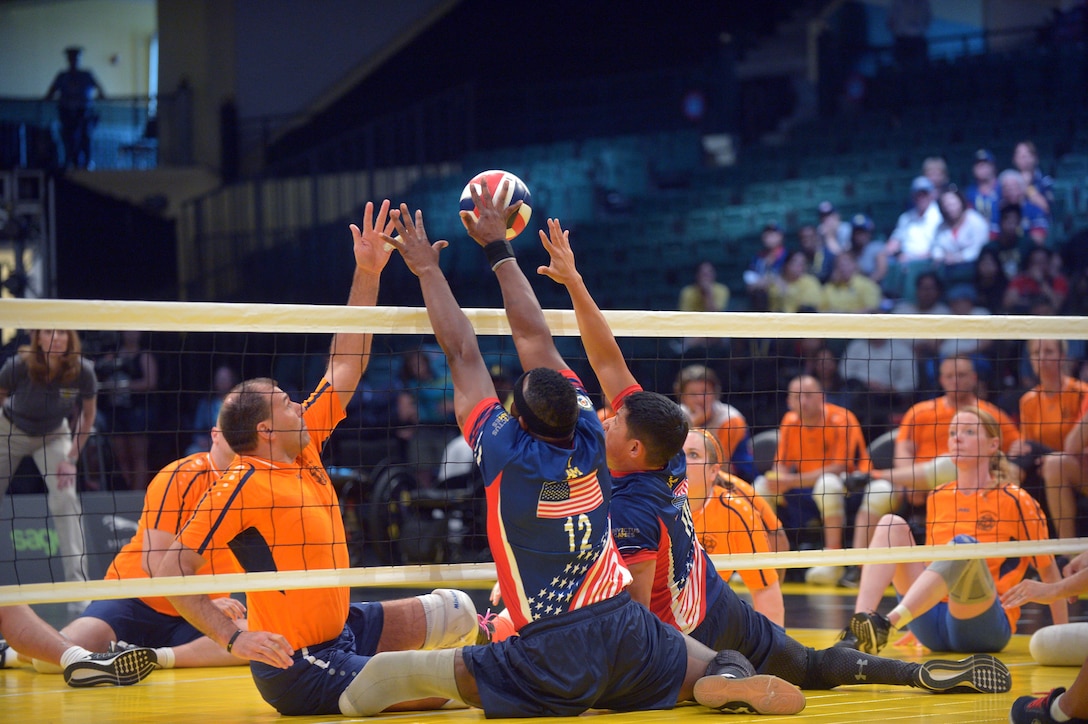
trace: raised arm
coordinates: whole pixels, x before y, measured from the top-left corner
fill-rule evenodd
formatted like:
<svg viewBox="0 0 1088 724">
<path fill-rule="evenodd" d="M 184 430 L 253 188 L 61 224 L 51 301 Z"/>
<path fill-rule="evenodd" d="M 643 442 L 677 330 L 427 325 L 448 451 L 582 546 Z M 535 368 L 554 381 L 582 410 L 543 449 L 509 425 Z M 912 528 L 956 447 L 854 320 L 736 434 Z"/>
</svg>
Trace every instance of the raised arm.
<svg viewBox="0 0 1088 724">
<path fill-rule="evenodd" d="M 374 306 L 377 300 L 380 276 L 391 254 L 391 248 L 386 248 L 381 234 L 393 231 L 388 219 L 390 202 L 384 199 L 375 220 L 373 202 L 367 202 L 360 227 L 351 223 L 350 228 L 352 234 L 356 266 L 348 299 L 348 306 Z M 326 378 L 338 395 L 344 409 L 348 405 L 369 362 L 373 333 L 336 333 L 332 340 Z"/>
<path fill-rule="evenodd" d="M 540 367 L 561 370 L 568 368 L 557 349 L 537 298 L 526 277 L 514 258 L 511 246 L 505 239 L 508 218 L 516 213 L 522 202 L 517 202 L 508 207 L 497 207 L 485 180 L 482 184 L 482 192 L 478 192 L 474 184 L 470 189 L 479 217 L 468 211 L 460 212 L 461 220 L 469 234 L 485 251 L 502 290 L 504 305 L 521 365 L 524 370 Z M 510 181 L 504 180 L 498 197 L 506 198 Z"/>
<path fill-rule="evenodd" d="M 381 237 L 400 251 L 408 267 L 419 279 L 432 329 L 447 358 L 454 386 L 454 406 L 458 425 L 463 431 L 468 415 L 479 401 L 496 395 L 493 382 L 481 355 L 475 332 L 466 316 L 459 306 L 438 263 L 439 252 L 449 244 L 444 239 L 431 244 L 424 228 L 422 212 L 417 210 L 414 220 L 406 205 L 391 211 L 392 222 L 398 234 L 395 239 L 387 234 Z"/>
<path fill-rule="evenodd" d="M 637 382 L 628 367 L 614 336 L 604 316 L 589 292 L 575 266 L 574 256 L 569 243 L 569 231 L 563 230 L 558 219 L 548 219 L 549 234 L 540 230 L 541 241 L 550 255 L 550 266 L 538 268 L 538 272 L 565 286 L 571 298 L 583 343 L 590 363 L 599 380 L 603 391 L 610 401 Z"/>
</svg>

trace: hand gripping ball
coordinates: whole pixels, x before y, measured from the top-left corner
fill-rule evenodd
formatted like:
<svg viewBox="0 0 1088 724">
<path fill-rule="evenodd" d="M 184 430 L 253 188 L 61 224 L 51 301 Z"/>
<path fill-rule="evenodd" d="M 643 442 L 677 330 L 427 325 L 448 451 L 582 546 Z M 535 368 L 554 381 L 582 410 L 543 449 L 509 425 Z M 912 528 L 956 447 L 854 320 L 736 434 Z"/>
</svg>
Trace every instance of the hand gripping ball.
<svg viewBox="0 0 1088 724">
<path fill-rule="evenodd" d="M 532 212 L 532 199 L 531 194 L 524 182 L 514 174 L 501 170 L 490 170 L 479 173 L 471 179 L 462 192 L 460 202 L 460 211 L 471 211 L 478 219 L 478 211 L 473 202 L 470 189 L 474 184 L 478 194 L 482 192 L 482 183 L 485 178 L 493 199 L 497 205 L 507 207 L 518 201 L 523 201 L 517 213 L 510 216 L 507 220 L 506 240 L 512 240 L 526 228 Z M 500 199 L 500 190 L 504 180 L 510 180 L 507 196 Z"/>
</svg>

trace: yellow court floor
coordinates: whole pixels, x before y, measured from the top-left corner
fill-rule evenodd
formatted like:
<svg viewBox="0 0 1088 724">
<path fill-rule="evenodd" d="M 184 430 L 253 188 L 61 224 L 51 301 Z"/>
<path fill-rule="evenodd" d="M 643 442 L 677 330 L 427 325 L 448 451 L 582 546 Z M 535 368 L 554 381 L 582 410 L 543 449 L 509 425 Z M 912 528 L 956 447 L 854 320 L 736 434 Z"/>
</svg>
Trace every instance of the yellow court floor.
<svg viewBox="0 0 1088 724">
<path fill-rule="evenodd" d="M 161 670 L 135 686 L 121 688 L 73 689 L 66 686 L 60 676 L 38 674 L 29 668 L 0 669 L 0 721 L 21 723 L 86 722 L 90 724 L 152 722 L 202 722 L 206 724 L 237 722 L 350 722 L 346 717 L 281 717 L 259 697 L 245 667 L 215 669 Z M 810 722 L 934 722 L 964 724 L 1008 721 L 1009 706 L 1016 697 L 1071 683 L 1078 669 L 1036 666 L 1028 653 L 1028 635 L 1017 635 L 1000 657 L 1013 671 L 1013 690 L 1005 695 L 935 695 L 909 688 L 866 685 L 844 687 L 831 691 L 806 692 L 808 705 L 799 716 L 771 717 L 724 715 L 693 705 L 666 711 L 625 714 L 592 713 L 616 724 L 635 722 L 670 722 L 681 719 L 706 721 L 708 717 L 728 716 L 730 721 L 755 720 L 764 722 L 799 719 Z M 439 722 L 486 721 L 479 709 L 437 712 L 392 714 L 364 721 Z M 837 633 L 818 629 L 790 629 L 790 633 L 806 644 L 821 648 L 832 644 Z M 911 658 L 911 653 L 890 647 L 885 650 L 892 657 Z"/>
</svg>

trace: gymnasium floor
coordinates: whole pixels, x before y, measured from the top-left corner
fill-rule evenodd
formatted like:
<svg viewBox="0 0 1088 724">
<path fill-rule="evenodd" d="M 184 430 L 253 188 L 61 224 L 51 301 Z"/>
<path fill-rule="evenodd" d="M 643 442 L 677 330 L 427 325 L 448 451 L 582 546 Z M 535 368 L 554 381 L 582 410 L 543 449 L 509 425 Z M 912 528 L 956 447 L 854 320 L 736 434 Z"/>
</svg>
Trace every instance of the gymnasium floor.
<svg viewBox="0 0 1088 724">
<path fill-rule="evenodd" d="M 0 719 L 9 722 L 89 722 L 97 724 L 108 722 L 263 722 L 344 722 L 344 717 L 282 718 L 257 695 L 246 667 L 157 671 L 142 683 L 126 688 L 70 689 L 59 676 L 40 675 L 27 668 L 0 670 Z M 999 695 L 934 695 L 910 688 L 862 685 L 821 692 L 807 692 L 807 708 L 797 717 L 742 717 L 722 715 L 691 704 L 669 711 L 628 714 L 590 713 L 618 724 L 637 722 L 707 721 L 707 717 L 729 716 L 729 720 L 840 722 L 935 722 L 965 724 L 1008 721 L 1008 708 L 1016 697 L 1071 683 L 1077 669 L 1035 666 L 1028 653 L 1028 634 L 1017 635 L 1000 657 L 1013 672 L 1013 691 Z M 785 587 L 788 630 L 802 642 L 820 648 L 830 645 L 853 610 L 853 594 L 845 590 L 788 583 Z M 480 710 L 384 715 L 381 720 L 404 722 L 439 722 L 486 721 Z M 1040 607 L 1025 607 L 1022 629 L 1029 632 L 1046 623 L 1049 615 Z M 1083 599 L 1070 609 L 1072 620 L 1088 620 L 1088 606 Z M 917 657 L 914 651 L 889 647 L 884 654 L 906 659 Z M 360 590 L 352 599 L 361 600 L 367 597 Z M 486 594 L 475 590 L 473 599 L 482 599 Z M 890 599 L 881 608 L 890 609 Z"/>
</svg>

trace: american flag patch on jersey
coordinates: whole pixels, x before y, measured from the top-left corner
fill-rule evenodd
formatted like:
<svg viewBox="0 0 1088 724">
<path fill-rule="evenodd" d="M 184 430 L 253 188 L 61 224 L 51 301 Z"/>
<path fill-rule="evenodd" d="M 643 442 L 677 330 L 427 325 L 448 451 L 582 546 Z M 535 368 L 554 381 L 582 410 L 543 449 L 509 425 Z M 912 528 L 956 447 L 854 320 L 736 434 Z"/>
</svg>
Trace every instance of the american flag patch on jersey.
<svg viewBox="0 0 1088 724">
<path fill-rule="evenodd" d="M 603 503 L 603 497 L 596 472 L 588 475 L 564 481 L 550 481 L 543 484 L 538 502 L 537 517 L 553 519 L 566 517 L 592 511 Z"/>
</svg>

